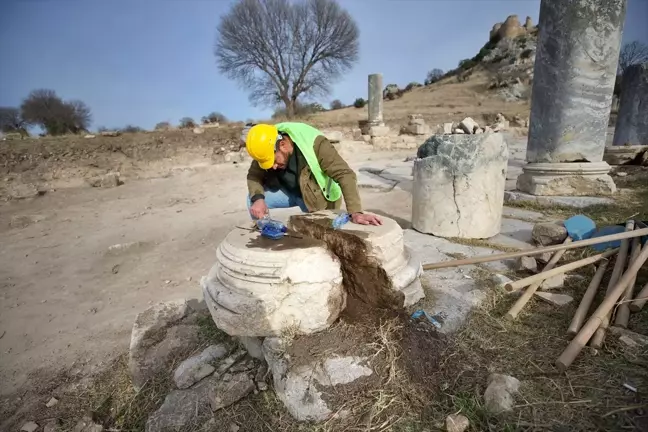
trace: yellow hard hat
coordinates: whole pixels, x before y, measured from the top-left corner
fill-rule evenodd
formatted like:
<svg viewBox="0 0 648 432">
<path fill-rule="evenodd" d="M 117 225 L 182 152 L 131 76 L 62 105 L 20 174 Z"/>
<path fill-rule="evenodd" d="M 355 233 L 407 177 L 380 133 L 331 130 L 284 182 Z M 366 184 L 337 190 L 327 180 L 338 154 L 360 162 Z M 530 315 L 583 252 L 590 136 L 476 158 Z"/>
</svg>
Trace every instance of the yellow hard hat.
<svg viewBox="0 0 648 432">
<path fill-rule="evenodd" d="M 250 128 L 246 138 L 246 148 L 249 155 L 256 161 L 262 169 L 267 170 L 273 167 L 275 159 L 275 147 L 277 142 L 280 137 L 278 130 L 275 126 L 266 124 L 258 124 Z"/>
</svg>

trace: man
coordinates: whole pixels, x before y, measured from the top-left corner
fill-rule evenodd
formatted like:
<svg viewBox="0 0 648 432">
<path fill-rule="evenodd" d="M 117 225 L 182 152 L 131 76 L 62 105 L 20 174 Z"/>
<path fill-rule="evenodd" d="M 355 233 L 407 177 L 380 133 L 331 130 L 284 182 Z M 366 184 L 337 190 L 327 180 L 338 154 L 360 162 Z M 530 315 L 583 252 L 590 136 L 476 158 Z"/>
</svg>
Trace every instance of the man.
<svg viewBox="0 0 648 432">
<path fill-rule="evenodd" d="M 277 208 L 300 207 L 303 212 L 312 212 L 327 209 L 339 209 L 341 205 L 341 198 L 344 197 L 347 212 L 350 213 L 352 222 L 365 225 L 381 225 L 382 221 L 377 216 L 363 213 L 355 173 L 341 157 L 330 142 L 320 131 L 304 123 L 286 122 L 274 125 L 262 124 L 248 125 L 244 131 L 242 138 L 245 142 L 247 151 L 253 159 L 247 175 L 248 195 L 248 209 L 254 219 L 262 218 L 267 214 L 269 209 Z"/>
</svg>

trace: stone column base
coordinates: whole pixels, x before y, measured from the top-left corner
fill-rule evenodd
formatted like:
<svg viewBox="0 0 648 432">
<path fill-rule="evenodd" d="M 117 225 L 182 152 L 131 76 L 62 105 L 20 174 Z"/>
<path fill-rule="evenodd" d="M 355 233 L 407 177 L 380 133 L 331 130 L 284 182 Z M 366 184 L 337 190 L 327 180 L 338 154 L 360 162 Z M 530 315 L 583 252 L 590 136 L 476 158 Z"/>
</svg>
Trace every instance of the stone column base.
<svg viewBox="0 0 648 432">
<path fill-rule="evenodd" d="M 605 148 L 603 159 L 610 165 L 641 164 L 644 153 L 648 153 L 648 145 L 637 145 L 635 146 L 609 146 Z"/>
<path fill-rule="evenodd" d="M 533 195 L 544 196 L 577 196 L 610 195 L 616 193 L 616 185 L 608 173 L 611 167 L 605 162 L 596 162 L 594 163 L 530 163 L 523 167 L 523 173 L 517 178 L 517 190 Z"/>
</svg>

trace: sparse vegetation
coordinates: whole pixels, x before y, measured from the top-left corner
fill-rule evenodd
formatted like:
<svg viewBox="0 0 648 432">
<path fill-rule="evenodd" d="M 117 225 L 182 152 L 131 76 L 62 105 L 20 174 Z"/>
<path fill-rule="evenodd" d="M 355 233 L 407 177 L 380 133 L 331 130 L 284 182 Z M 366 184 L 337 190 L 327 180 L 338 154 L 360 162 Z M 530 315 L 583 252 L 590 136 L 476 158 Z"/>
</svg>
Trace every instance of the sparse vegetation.
<svg viewBox="0 0 648 432">
<path fill-rule="evenodd" d="M 434 68 L 428 72 L 425 81 L 425 86 L 430 85 L 440 80 L 444 75 L 443 70 L 442 70 L 438 68 Z"/>
<path fill-rule="evenodd" d="M 422 86 L 420 83 L 416 82 L 411 82 L 406 86 L 405 91 L 410 91 L 415 88 L 422 87 Z"/>
<path fill-rule="evenodd" d="M 299 99 L 328 94 L 332 83 L 352 67 L 358 58 L 359 46 L 359 31 L 356 23 L 347 11 L 342 8 L 336 0 L 305 0 L 297 3 L 286 0 L 240 0 L 222 17 L 217 28 L 217 38 L 215 53 L 219 69 L 224 74 L 240 83 L 250 91 L 249 97 L 251 102 L 258 105 L 272 106 L 283 102 L 287 117 L 293 117 L 296 113 Z"/>
<path fill-rule="evenodd" d="M 193 128 L 197 127 L 195 122 L 192 118 L 188 117 L 185 117 L 181 119 L 179 123 L 179 127 L 185 129 Z"/>
<path fill-rule="evenodd" d="M 78 133 L 87 130 L 92 120 L 90 108 L 86 104 L 78 100 L 64 101 L 52 90 L 42 89 L 32 91 L 22 103 L 20 108 L 22 121 L 27 124 L 41 127 L 48 135 L 60 135 L 68 133 Z"/>
<path fill-rule="evenodd" d="M 128 125 L 120 129 L 120 132 L 125 133 L 133 133 L 142 132 L 145 130 L 140 127 L 132 125 Z"/>
<path fill-rule="evenodd" d="M 0 107 L 0 131 L 7 133 L 19 133 L 22 135 L 28 135 L 27 130 L 27 124 L 23 118 L 21 114 L 20 109 L 13 107 Z"/>
<path fill-rule="evenodd" d="M 171 128 L 171 124 L 169 122 L 163 121 L 165 122 L 160 122 L 156 124 L 154 129 L 157 130 L 167 130 Z"/>
<path fill-rule="evenodd" d="M 213 112 L 208 115 L 201 118 L 201 123 L 206 124 L 222 123 L 226 123 L 227 121 L 227 117 L 222 114 L 217 112 Z"/>
<path fill-rule="evenodd" d="M 332 101 L 330 105 L 330 109 L 333 110 L 341 109 L 345 107 L 343 103 L 338 99 L 336 99 Z"/>
<path fill-rule="evenodd" d="M 366 104 L 367 103 L 365 99 L 363 98 L 357 98 L 354 102 L 353 106 L 356 108 L 363 108 Z"/>
</svg>

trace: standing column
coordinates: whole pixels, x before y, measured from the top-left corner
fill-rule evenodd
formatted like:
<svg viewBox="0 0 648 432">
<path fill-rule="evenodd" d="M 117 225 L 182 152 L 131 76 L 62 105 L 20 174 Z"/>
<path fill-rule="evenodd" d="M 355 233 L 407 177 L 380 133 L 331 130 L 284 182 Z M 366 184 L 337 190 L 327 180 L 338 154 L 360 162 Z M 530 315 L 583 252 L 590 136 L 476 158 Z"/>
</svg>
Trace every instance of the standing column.
<svg viewBox="0 0 648 432">
<path fill-rule="evenodd" d="M 383 79 L 382 74 L 371 74 L 368 78 L 368 122 L 370 126 L 383 126 Z"/>
<path fill-rule="evenodd" d="M 622 89 L 620 97 L 620 102 L 613 142 L 613 146 L 648 146 L 648 63 L 630 66 L 623 74 Z"/>
<path fill-rule="evenodd" d="M 538 44 L 536 54 L 529 133 L 527 148 L 527 163 L 517 182 L 517 189 L 535 195 L 598 195 L 615 193 L 616 187 L 608 173 L 610 166 L 602 160 L 611 106 L 627 0 L 542 0 L 540 8 Z"/>
</svg>

